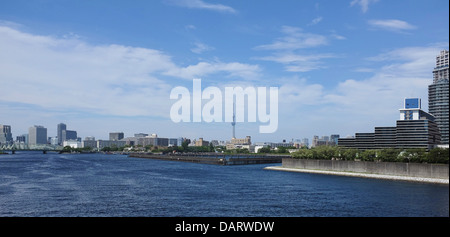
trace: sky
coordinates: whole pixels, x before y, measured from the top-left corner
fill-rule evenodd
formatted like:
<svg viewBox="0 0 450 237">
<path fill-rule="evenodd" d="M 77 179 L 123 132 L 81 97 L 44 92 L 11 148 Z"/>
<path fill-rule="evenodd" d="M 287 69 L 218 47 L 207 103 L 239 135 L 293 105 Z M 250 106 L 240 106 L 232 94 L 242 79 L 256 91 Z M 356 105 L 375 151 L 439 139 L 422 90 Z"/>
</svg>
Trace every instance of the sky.
<svg viewBox="0 0 450 237">
<path fill-rule="evenodd" d="M 57 123 L 66 123 L 68 129 L 77 131 L 79 137 L 93 136 L 97 139 L 108 139 L 110 132 L 124 132 L 126 138 L 138 133 L 156 134 L 160 137 L 186 137 L 191 139 L 228 140 L 232 137 L 232 124 L 225 122 L 172 122 L 169 112 L 176 100 L 170 99 L 171 89 L 182 86 L 193 92 L 193 79 L 201 79 L 202 89 L 212 86 L 224 91 L 224 87 L 278 87 L 278 129 L 273 133 L 259 133 L 259 126 L 265 123 L 244 121 L 236 124 L 236 137 L 251 136 L 253 142 L 278 142 L 320 136 L 339 134 L 342 138 L 360 132 L 373 132 L 377 126 L 395 126 L 405 97 L 421 97 L 423 110 L 428 111 L 428 85 L 432 83 L 432 71 L 435 65 L 435 58 L 441 50 L 449 48 L 449 2 L 445 0 L 285 0 L 281 1 L 267 0 L 153 0 L 149 1 L 89 0 L 0 0 L 0 124 L 11 125 L 13 137 L 26 133 L 32 125 L 41 125 L 47 128 L 49 137 L 56 136 Z"/>
</svg>

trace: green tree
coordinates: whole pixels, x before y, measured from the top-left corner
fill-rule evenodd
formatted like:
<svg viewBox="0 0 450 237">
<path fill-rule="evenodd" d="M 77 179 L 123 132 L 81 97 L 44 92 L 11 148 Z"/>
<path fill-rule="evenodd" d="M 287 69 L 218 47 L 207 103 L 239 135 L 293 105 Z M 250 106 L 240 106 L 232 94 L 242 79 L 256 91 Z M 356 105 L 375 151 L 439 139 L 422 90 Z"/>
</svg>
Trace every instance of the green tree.
<svg viewBox="0 0 450 237">
<path fill-rule="evenodd" d="M 263 147 L 259 149 L 258 152 L 259 153 L 270 153 L 271 151 L 270 147 Z"/>
<path fill-rule="evenodd" d="M 444 149 L 440 148 L 433 148 L 435 149 L 431 149 L 428 153 L 427 159 L 427 162 L 432 163 L 438 163 L 449 164 L 449 149 L 447 148 Z"/>
<path fill-rule="evenodd" d="M 63 147 L 64 148 L 60 151 L 64 153 L 68 153 L 72 152 L 72 148 L 70 146 L 67 146 Z"/>
<path fill-rule="evenodd" d="M 292 156 L 293 158 L 304 159 L 312 159 L 312 153 L 310 149 L 301 149 L 297 151 L 293 153 L 292 152 Z"/>
<path fill-rule="evenodd" d="M 316 151 L 316 159 L 321 159 L 330 160 L 335 157 L 335 151 L 336 149 L 332 146 L 321 146 L 313 148 L 314 151 Z"/>
<path fill-rule="evenodd" d="M 288 151 L 286 147 L 279 146 L 278 148 L 277 146 L 277 153 L 283 153 L 281 154 L 288 153 Z"/>
<path fill-rule="evenodd" d="M 398 158 L 396 161 L 401 162 L 411 162 L 418 163 L 426 161 L 427 157 L 426 150 L 421 148 L 409 148 L 411 149 L 406 149 L 403 151 L 399 153 Z"/>
<path fill-rule="evenodd" d="M 401 150 L 393 148 L 387 148 L 383 149 L 377 150 L 378 157 L 377 158 L 378 160 L 387 162 L 392 161 L 390 162 L 396 161 L 399 159 L 399 155 Z"/>
<path fill-rule="evenodd" d="M 363 161 L 373 161 L 375 160 L 377 155 L 377 151 L 375 150 L 364 150 L 361 154 L 360 159 Z"/>
<path fill-rule="evenodd" d="M 185 140 L 182 142 L 182 146 L 184 151 L 188 151 L 189 146 L 188 148 L 188 146 L 190 142 L 190 140 Z"/>
<path fill-rule="evenodd" d="M 106 152 L 110 152 L 111 150 L 111 148 L 109 147 L 103 147 L 101 150 L 101 151 Z"/>
</svg>

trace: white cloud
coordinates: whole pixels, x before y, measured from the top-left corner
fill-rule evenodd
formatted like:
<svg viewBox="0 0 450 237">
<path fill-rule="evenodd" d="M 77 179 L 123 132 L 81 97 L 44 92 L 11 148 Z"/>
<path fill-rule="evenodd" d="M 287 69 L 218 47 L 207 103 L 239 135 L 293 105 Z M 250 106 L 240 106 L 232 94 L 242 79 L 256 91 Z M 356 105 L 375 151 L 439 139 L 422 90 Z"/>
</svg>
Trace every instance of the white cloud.
<svg viewBox="0 0 450 237">
<path fill-rule="evenodd" d="M 260 70 L 259 66 L 233 62 L 201 62 L 183 67 L 176 65 L 168 54 L 158 50 L 118 45 L 92 45 L 81 40 L 77 37 L 59 37 L 43 36 L 26 33 L 6 26 L 0 26 L 0 83 L 2 91 L 0 95 L 0 103 L 17 103 L 44 108 L 48 110 L 71 111 L 100 115 L 131 116 L 148 116 L 164 118 L 169 117 L 170 106 L 174 102 L 169 99 L 170 90 L 177 85 L 167 80 L 167 76 L 191 80 L 197 76 L 213 75 L 219 73 L 223 76 L 244 79 L 256 77 Z"/>
<path fill-rule="evenodd" d="M 232 13 L 236 13 L 237 11 L 233 8 L 232 7 L 220 4 L 215 4 L 207 3 L 202 0 L 167 0 L 166 2 L 170 4 L 182 7 L 190 8 L 195 9 L 201 9 L 217 11 L 221 12 Z"/>
<path fill-rule="evenodd" d="M 254 50 L 268 50 L 275 51 L 271 56 L 255 57 L 255 59 L 260 60 L 277 62 L 285 65 L 285 70 L 292 72 L 305 72 L 318 69 L 323 68 L 321 61 L 323 59 L 336 57 L 335 55 L 327 53 L 321 53 L 309 54 L 297 51 L 321 46 L 329 44 L 327 37 L 321 35 L 303 32 L 302 28 L 287 26 L 283 26 L 281 31 L 285 36 L 277 39 L 271 44 L 256 46 Z"/>
<path fill-rule="evenodd" d="M 315 25 L 322 21 L 323 19 L 323 17 L 318 17 L 316 18 L 315 18 L 311 21 L 312 22 L 307 25 Z"/>
<path fill-rule="evenodd" d="M 447 43 L 423 47 L 410 47 L 395 49 L 367 59 L 374 64 L 370 69 L 360 69 L 364 71 L 370 71 L 372 76 L 365 78 L 343 80 L 335 86 L 315 83 L 308 79 L 295 77 L 277 80 L 280 84 L 280 113 L 284 114 L 280 118 L 280 130 L 284 129 L 285 124 L 296 124 L 296 128 L 290 130 L 292 132 L 304 133 L 309 130 L 311 126 L 315 126 L 313 132 L 320 135 L 321 128 L 320 124 L 324 124 L 325 130 L 328 134 L 332 132 L 343 135 L 353 135 L 357 132 L 372 132 L 375 126 L 394 126 L 399 115 L 398 109 L 402 108 L 404 97 L 418 97 L 422 99 L 422 106 L 423 110 L 428 110 L 428 87 L 432 82 L 432 71 L 434 67 L 435 59 L 441 49 L 449 47 Z"/>
<path fill-rule="evenodd" d="M 439 53 L 440 47 L 431 46 L 429 47 L 409 47 L 396 49 L 368 59 L 372 61 L 376 61 L 381 64 L 378 69 L 373 68 L 369 70 L 375 74 L 372 77 L 361 80 L 349 79 L 342 82 L 325 96 L 325 101 L 339 104 L 339 109 L 347 113 L 363 115 L 367 116 L 367 121 L 370 121 L 370 115 L 376 120 L 385 120 L 394 125 L 400 108 L 405 97 L 418 97 L 422 99 L 422 106 L 426 111 L 428 98 L 427 97 L 428 87 L 432 82 L 432 74 L 431 72 L 434 67 L 434 63 L 435 56 Z M 378 126 L 390 125 L 385 123 Z"/>
<path fill-rule="evenodd" d="M 261 69 L 258 65 L 253 65 L 236 62 L 227 63 L 219 62 L 201 62 L 195 65 L 190 65 L 186 67 L 177 67 L 170 70 L 164 73 L 165 75 L 174 76 L 191 80 L 194 78 L 203 77 L 216 73 L 226 73 L 226 77 L 237 77 L 249 80 L 257 79 Z"/>
<path fill-rule="evenodd" d="M 416 29 L 416 26 L 410 24 L 404 21 L 395 19 L 389 19 L 385 20 L 369 20 L 368 24 L 373 27 L 385 30 L 393 31 L 398 32 L 403 32 L 403 31 Z"/>
<path fill-rule="evenodd" d="M 330 36 L 338 40 L 346 40 L 346 37 L 341 35 L 335 34 L 333 34 Z"/>
<path fill-rule="evenodd" d="M 379 0 L 353 0 L 350 4 L 350 6 L 358 5 L 360 6 L 363 13 L 366 13 L 368 11 L 369 7 L 369 5 L 378 1 Z"/>
<path fill-rule="evenodd" d="M 301 55 L 297 53 L 287 52 L 283 52 L 273 54 L 275 55 L 256 58 L 260 60 L 271 61 L 284 64 L 286 71 L 297 72 L 305 72 L 322 68 L 325 68 L 322 65 L 321 60 L 327 58 L 331 58 L 336 57 L 332 54 L 323 54 L 305 55 Z"/>
<path fill-rule="evenodd" d="M 449 47 L 447 42 L 438 44 L 426 47 L 411 47 L 401 48 L 389 51 L 378 55 L 373 57 L 368 58 L 369 61 L 374 61 L 384 63 L 386 63 L 382 68 L 384 72 L 391 74 L 397 74 L 400 76 L 409 76 L 428 77 L 432 77 L 431 72 L 435 65 L 434 59 L 439 53 L 440 49 Z"/>
<path fill-rule="evenodd" d="M 151 74 L 171 68 L 175 66 L 167 55 L 155 50 L 114 45 L 92 46 L 76 39 L 67 39 L 32 35 L 9 28 L 0 26 L 0 51 L 4 52 L 0 56 L 0 75 L 2 87 L 9 89 L 0 95 L 0 100 L 5 101 L 37 105 L 46 108 L 70 108 L 76 110 L 93 111 L 100 114 L 125 115 L 125 116 L 148 115 L 165 116 L 164 112 L 153 104 L 151 100 L 156 100 L 160 103 L 167 104 L 161 99 L 169 89 L 169 85 Z"/>
<path fill-rule="evenodd" d="M 214 47 L 212 47 L 203 43 L 197 42 L 195 43 L 194 44 L 195 47 L 191 49 L 191 51 L 197 54 L 201 54 L 207 51 L 215 50 L 214 49 Z"/>
<path fill-rule="evenodd" d="M 321 35 L 309 33 L 305 33 L 301 28 L 288 26 L 282 26 L 281 32 L 287 36 L 279 38 L 271 44 L 256 46 L 255 49 L 258 50 L 292 50 L 304 48 L 308 48 L 315 47 L 328 44 L 327 38 Z"/>
<path fill-rule="evenodd" d="M 279 89 L 279 103 L 288 107 L 292 108 L 292 105 L 296 105 L 293 107 L 300 107 L 306 105 L 315 105 L 323 103 L 324 89 L 323 85 L 317 84 L 308 84 L 307 80 L 303 78 L 299 78 L 298 75 L 290 78 L 282 78 L 277 80 L 281 85 Z"/>
</svg>

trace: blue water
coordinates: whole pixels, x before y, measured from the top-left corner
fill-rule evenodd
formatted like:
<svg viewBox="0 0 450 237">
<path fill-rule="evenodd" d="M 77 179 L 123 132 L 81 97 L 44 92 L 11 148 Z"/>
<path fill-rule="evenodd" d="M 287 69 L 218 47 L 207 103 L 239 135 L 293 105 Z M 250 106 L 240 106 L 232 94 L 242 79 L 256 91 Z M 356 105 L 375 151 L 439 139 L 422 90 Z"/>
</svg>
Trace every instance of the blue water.
<svg viewBox="0 0 450 237">
<path fill-rule="evenodd" d="M 262 169 L 275 164 L 232 166 L 221 166 L 157 160 L 133 158 L 121 155 L 87 154 L 65 154 L 29 152 L 18 152 L 14 155 L 0 155 L 0 216 L 78 216 L 89 217 L 93 216 L 136 217 L 210 217 L 246 217 L 250 216 L 265 217 L 313 217 L 382 216 L 404 217 L 409 216 L 449 216 L 449 186 L 429 184 L 313 174 L 272 171 Z"/>
</svg>

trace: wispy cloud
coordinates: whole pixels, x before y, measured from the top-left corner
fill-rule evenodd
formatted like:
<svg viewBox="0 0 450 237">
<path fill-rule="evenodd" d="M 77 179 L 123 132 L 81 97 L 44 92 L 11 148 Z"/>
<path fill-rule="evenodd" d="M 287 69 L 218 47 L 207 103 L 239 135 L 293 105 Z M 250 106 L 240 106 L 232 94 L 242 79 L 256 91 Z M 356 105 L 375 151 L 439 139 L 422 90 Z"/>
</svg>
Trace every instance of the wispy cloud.
<svg viewBox="0 0 450 237">
<path fill-rule="evenodd" d="M 200 62 L 194 65 L 190 65 L 186 67 L 174 67 L 162 74 L 167 75 L 186 79 L 191 80 L 194 78 L 203 77 L 213 74 L 218 73 L 225 73 L 225 77 L 237 77 L 243 79 L 252 80 L 258 77 L 261 70 L 259 66 L 236 62 L 222 63 L 224 62 Z"/>
<path fill-rule="evenodd" d="M 172 5 L 189 8 L 194 9 L 200 9 L 209 10 L 228 13 L 237 13 L 237 11 L 233 8 L 232 7 L 220 4 L 216 4 L 208 3 L 202 0 L 166 0 L 166 2 Z"/>
<path fill-rule="evenodd" d="M 273 43 L 264 45 L 256 46 L 254 50 L 269 50 L 274 52 L 271 56 L 257 57 L 255 59 L 280 63 L 285 65 L 285 70 L 292 72 L 305 72 L 318 69 L 323 67 L 321 61 L 322 59 L 336 57 L 332 54 L 324 53 L 309 54 L 298 51 L 301 50 L 327 45 L 328 41 L 326 36 L 304 32 L 301 28 L 288 26 L 283 26 L 281 31 L 285 36 L 276 39 Z"/>
<path fill-rule="evenodd" d="M 320 60 L 328 58 L 333 58 L 336 56 L 332 54 L 321 54 L 303 55 L 299 53 L 287 52 L 280 52 L 274 54 L 270 56 L 260 57 L 255 59 L 275 62 L 280 63 L 285 65 L 285 70 L 292 72 L 305 72 L 322 68 L 325 68 Z"/>
<path fill-rule="evenodd" d="M 197 54 L 201 54 L 207 51 L 215 50 L 214 49 L 214 47 L 212 47 L 203 43 L 197 42 L 195 43 L 194 44 L 195 48 L 191 48 L 191 51 Z"/>
<path fill-rule="evenodd" d="M 403 97 L 417 97 L 422 98 L 423 109 L 427 111 L 427 86 L 432 83 L 430 68 L 434 67 L 434 59 L 440 49 L 448 47 L 448 43 L 422 47 L 415 47 L 399 48 L 367 59 L 375 64 L 369 68 L 359 68 L 358 71 L 371 72 L 367 78 L 347 79 L 341 81 L 335 86 L 321 84 L 305 79 L 293 77 L 285 80 L 277 80 L 281 83 L 280 92 L 280 98 L 286 98 L 280 101 L 280 113 L 290 114 L 294 111 L 302 111 L 302 124 L 313 124 L 319 122 L 327 123 L 327 133 L 332 126 L 337 129 L 336 133 L 352 135 L 356 132 L 373 132 L 373 127 L 380 126 L 395 126 L 395 122 L 398 117 L 398 110 L 402 105 Z M 286 114 L 284 122 L 292 117 Z M 308 130 L 307 125 L 301 131 Z M 299 118 L 293 117 L 292 122 Z M 313 132 L 317 133 L 317 127 Z M 331 115 L 333 119 L 329 119 Z"/>
<path fill-rule="evenodd" d="M 427 86 L 432 83 L 430 68 L 434 67 L 434 60 L 435 56 L 443 45 L 437 46 L 399 48 L 367 59 L 379 63 L 377 67 L 356 69 L 362 72 L 372 72 L 374 76 L 362 80 L 350 79 L 341 82 L 333 91 L 327 95 L 329 102 L 338 101 L 342 109 L 347 108 L 353 111 L 359 111 L 359 113 L 365 111 L 364 106 L 371 105 L 371 110 L 367 113 L 378 114 L 391 114 L 394 118 L 397 114 L 397 107 L 401 105 L 403 97 L 417 97 L 422 98 L 423 105 L 427 105 Z"/>
<path fill-rule="evenodd" d="M 350 6 L 358 5 L 360 6 L 363 13 L 366 13 L 369 9 L 369 5 L 378 1 L 379 0 L 353 0 L 350 4 Z"/>
<path fill-rule="evenodd" d="M 281 31 L 285 36 L 277 39 L 271 44 L 257 46 L 253 49 L 260 50 L 292 50 L 304 48 L 308 48 L 315 47 L 328 44 L 327 38 L 321 35 L 309 33 L 305 33 L 301 28 L 288 26 L 283 26 Z"/>
<path fill-rule="evenodd" d="M 371 26 L 380 29 L 397 32 L 403 32 L 408 30 L 412 30 L 416 29 L 416 26 L 410 24 L 404 21 L 395 19 L 389 19 L 385 20 L 369 20 L 368 23 Z"/>
<path fill-rule="evenodd" d="M 184 82 L 198 76 L 205 76 L 219 74 L 223 77 L 234 78 L 241 80 L 257 76 L 260 70 L 259 66 L 236 62 L 200 62 L 192 65 L 180 66 L 173 62 L 171 56 L 162 51 L 158 50 L 120 45 L 93 45 L 86 42 L 77 37 L 65 37 L 45 36 L 26 33 L 10 27 L 0 25 L 0 77 L 2 92 L 0 96 L 0 103 L 17 103 L 36 106 L 50 110 L 65 110 L 69 107 L 71 111 L 101 115 L 114 116 L 151 116 L 165 118 L 169 116 L 168 109 L 171 105 L 168 95 L 173 87 L 178 86 L 170 83 L 177 82 Z M 168 80 L 168 76 L 182 80 Z"/>
<path fill-rule="evenodd" d="M 323 17 L 317 17 L 315 18 L 308 24 L 309 26 L 318 24 L 320 22 L 323 20 Z"/>
</svg>

